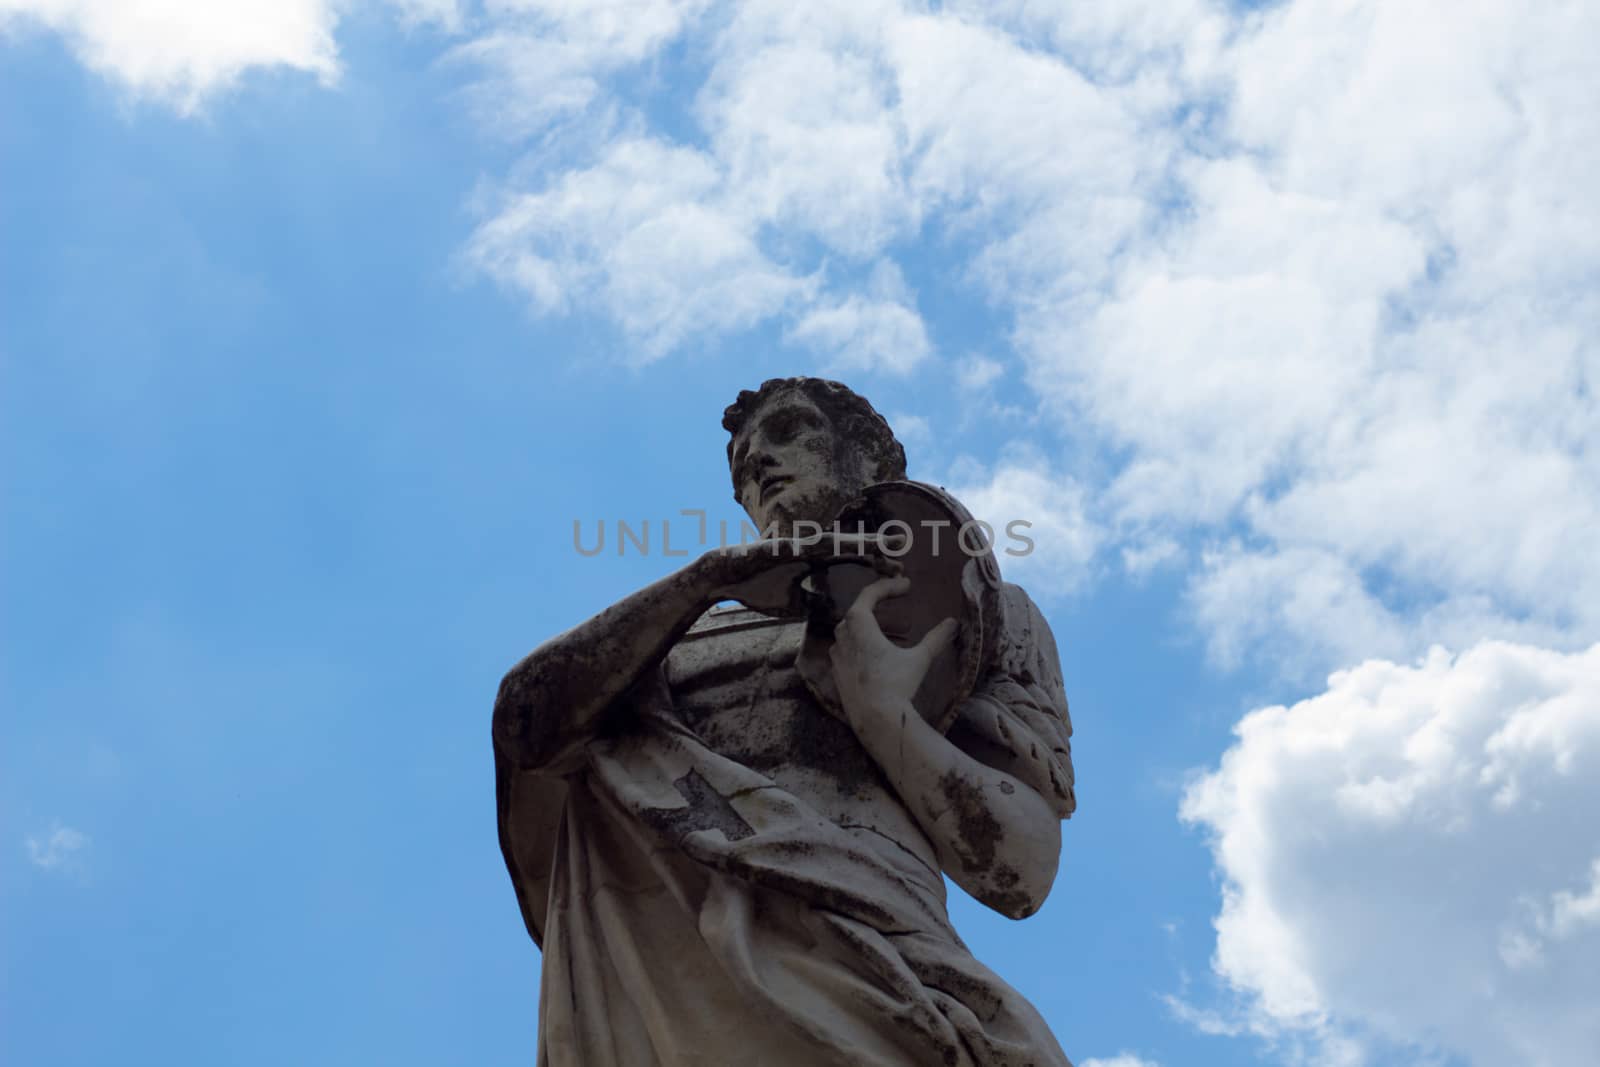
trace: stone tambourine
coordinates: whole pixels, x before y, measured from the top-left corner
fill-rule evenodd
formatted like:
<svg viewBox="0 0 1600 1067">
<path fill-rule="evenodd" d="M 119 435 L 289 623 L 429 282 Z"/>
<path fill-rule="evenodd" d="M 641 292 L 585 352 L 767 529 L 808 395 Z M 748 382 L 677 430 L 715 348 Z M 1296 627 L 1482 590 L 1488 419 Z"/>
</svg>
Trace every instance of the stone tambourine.
<svg viewBox="0 0 1600 1067">
<path fill-rule="evenodd" d="M 905 539 L 897 557 L 911 586 L 906 594 L 881 600 L 873 612 L 886 636 L 901 647 L 912 647 L 945 618 L 956 618 L 961 626 L 952 645 L 935 659 L 913 700 L 924 719 L 944 733 L 952 723 L 960 705 L 972 692 L 995 644 L 999 613 L 1000 576 L 989 528 L 974 521 L 967 509 L 941 488 L 911 480 L 873 484 L 840 512 L 837 529 L 842 533 L 872 532 Z M 836 563 L 818 569 L 804 581 L 811 616 L 797 666 L 817 699 L 833 714 L 844 717 L 827 656 L 834 625 L 849 609 L 859 592 L 882 575 L 868 564 Z"/>
</svg>

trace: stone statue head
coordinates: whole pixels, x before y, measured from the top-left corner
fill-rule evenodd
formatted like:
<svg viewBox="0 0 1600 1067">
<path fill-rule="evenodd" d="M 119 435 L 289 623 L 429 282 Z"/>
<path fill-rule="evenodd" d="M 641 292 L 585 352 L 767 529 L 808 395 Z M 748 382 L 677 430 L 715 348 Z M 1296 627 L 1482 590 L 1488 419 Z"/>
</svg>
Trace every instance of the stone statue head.
<svg viewBox="0 0 1600 1067">
<path fill-rule="evenodd" d="M 906 454 L 884 418 L 862 397 L 841 383 L 808 376 L 768 380 L 755 391 L 744 390 L 724 413 L 723 426 L 731 433 L 728 455 L 735 498 L 763 532 L 775 523 L 782 532 L 792 531 L 795 521 L 811 521 L 827 526 L 843 506 L 869 484 L 906 478 Z"/>
</svg>

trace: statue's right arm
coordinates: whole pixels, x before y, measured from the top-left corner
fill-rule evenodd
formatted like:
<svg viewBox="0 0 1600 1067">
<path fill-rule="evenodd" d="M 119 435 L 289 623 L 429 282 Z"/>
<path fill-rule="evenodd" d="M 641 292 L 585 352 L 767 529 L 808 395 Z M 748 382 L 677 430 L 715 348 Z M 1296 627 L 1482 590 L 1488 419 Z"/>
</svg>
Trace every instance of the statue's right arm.
<svg viewBox="0 0 1600 1067">
<path fill-rule="evenodd" d="M 675 572 L 634 593 L 572 629 L 549 640 L 516 664 L 502 680 L 494 706 L 493 739 L 497 754 L 511 766 L 528 771 L 546 767 L 577 740 L 592 735 L 605 711 L 663 657 L 704 611 L 720 599 L 729 568 L 726 551 L 714 549 Z"/>
<path fill-rule="evenodd" d="M 664 657 L 701 614 L 721 600 L 737 600 L 753 610 L 770 615 L 804 613 L 798 580 L 819 562 L 865 562 L 885 573 L 898 573 L 899 565 L 885 553 L 877 535 L 837 535 L 815 540 L 767 540 L 713 548 L 679 570 L 620 601 L 580 625 L 546 642 L 510 670 L 502 681 L 494 708 L 493 737 L 498 757 L 509 766 L 521 770 L 547 769 L 576 743 L 592 735 L 609 708 Z"/>
</svg>

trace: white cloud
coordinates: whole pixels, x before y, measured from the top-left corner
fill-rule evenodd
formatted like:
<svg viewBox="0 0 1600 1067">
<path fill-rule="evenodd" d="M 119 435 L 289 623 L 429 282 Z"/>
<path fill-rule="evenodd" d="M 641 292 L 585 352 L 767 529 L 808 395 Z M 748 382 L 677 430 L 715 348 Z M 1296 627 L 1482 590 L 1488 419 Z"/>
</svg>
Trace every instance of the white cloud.
<svg viewBox="0 0 1600 1067">
<path fill-rule="evenodd" d="M 351 6 L 350 0 L 0 0 L 0 31 L 15 33 L 38 28 L 61 35 L 81 64 L 124 88 L 131 97 L 158 101 L 186 115 L 199 111 L 208 99 L 235 86 L 248 71 L 285 70 L 311 75 L 324 86 L 333 86 L 342 75 L 335 32 L 341 15 Z M 405 26 L 430 26 L 450 33 L 461 29 L 464 20 L 459 0 L 368 0 L 390 10 Z"/>
<path fill-rule="evenodd" d="M 1161 1067 L 1156 1061 L 1146 1059 L 1130 1053 L 1124 1052 L 1110 1058 L 1096 1058 L 1080 1061 L 1079 1067 Z"/>
<path fill-rule="evenodd" d="M 981 248 L 971 265 L 974 276 L 998 294 L 1046 278 L 1058 289 L 1103 283 L 1111 257 L 1150 213 L 1147 197 L 1158 178 L 1170 133 L 1141 121 L 1123 104 L 1068 66 L 1025 48 L 1004 32 L 955 16 L 925 16 L 888 2 L 799 9 L 783 3 L 742 4 L 708 41 L 709 71 L 690 109 L 705 147 L 687 148 L 678 134 L 674 149 L 696 153 L 718 178 L 688 195 L 737 230 L 766 260 L 793 277 L 821 277 L 833 255 L 846 264 L 876 263 L 881 273 L 890 241 L 913 238 L 931 212 L 955 238 L 969 240 L 980 224 L 1006 236 Z M 663 31 L 619 40 L 585 31 L 539 7 L 538 33 L 528 34 L 505 12 L 456 54 L 481 60 L 496 71 L 479 87 L 508 130 L 531 135 L 572 114 L 591 116 L 590 128 L 615 126 L 617 141 L 592 148 L 598 158 L 542 171 L 555 184 L 582 179 L 649 121 L 620 95 L 607 95 L 600 79 L 622 65 L 644 61 L 682 29 L 683 21 L 662 20 Z M 763 314 L 791 316 L 790 341 L 817 347 L 829 367 L 906 369 L 931 348 L 913 297 L 864 298 L 850 284 L 835 283 L 801 305 L 763 301 Z M 537 306 L 546 311 L 593 299 L 594 258 L 585 252 L 566 257 L 575 272 L 539 270 Z M 592 219 L 604 232 L 584 234 L 584 219 L 567 221 L 579 249 L 603 248 L 610 220 Z M 675 244 L 635 262 L 642 271 L 672 270 Z M 634 175 L 674 196 L 676 172 Z M 1029 215 L 1049 220 L 1048 232 L 1015 226 Z M 685 339 L 688 331 L 657 340 L 652 356 Z M 626 332 L 637 334 L 614 301 L 601 297 L 599 307 L 616 310 Z"/>
<path fill-rule="evenodd" d="M 694 106 L 714 154 L 727 165 L 730 194 L 751 217 L 787 236 L 804 235 L 820 241 L 829 251 L 859 260 L 877 256 L 891 238 L 907 233 L 917 224 L 919 207 L 905 186 L 903 133 L 893 103 L 894 81 L 883 53 L 884 28 L 896 18 L 897 3 L 792 3 L 765 1 L 738 5 L 730 24 L 718 34 L 713 47 L 715 62 Z"/>
<path fill-rule="evenodd" d="M 1009 325 L 1024 383 L 1078 444 L 1112 446 L 1115 458 L 1083 485 L 1095 523 L 1117 538 L 1134 573 L 1162 561 L 1191 568 L 1191 601 L 1219 660 L 1264 654 L 1307 670 L 1494 635 L 1571 649 L 1600 636 L 1600 464 L 1599 344 L 1600 199 L 1590 190 L 1600 163 L 1600 71 L 1587 52 L 1600 27 L 1595 5 L 1451 4 L 1438 0 L 1299 0 L 1249 10 L 1196 0 L 1096 0 L 1064 6 L 954 3 L 934 12 L 900 2 L 712 6 L 708 0 L 489 0 L 467 17 L 453 0 L 393 0 L 398 16 L 470 32 L 450 54 L 476 72 L 468 93 L 496 130 L 531 145 L 472 241 L 467 261 L 527 297 L 537 313 L 593 312 L 616 322 L 636 362 L 776 318 L 786 338 L 833 371 L 909 371 L 937 348 L 910 289 L 864 290 L 855 279 L 930 255 L 978 286 Z M 189 109 L 248 70 L 278 67 L 337 77 L 334 0 L 0 0 L 4 25 L 41 24 L 66 35 L 85 62 L 132 88 Z M 973 407 L 993 407 L 982 363 L 957 369 Z M 662 85 L 662 62 L 701 81 Z M 690 34 L 689 61 L 662 58 Z"/>
<path fill-rule="evenodd" d="M 878 263 L 865 295 L 852 295 L 818 304 L 806 312 L 788 332 L 789 339 L 815 349 L 824 361 L 824 373 L 875 370 L 904 375 L 928 357 L 930 346 L 925 327 L 913 304 L 914 299 L 898 269 L 888 261 Z"/>
<path fill-rule="evenodd" d="M 480 76 L 468 91 L 473 106 L 485 126 L 500 136 L 511 138 L 538 134 L 554 121 L 579 117 L 607 96 L 603 79 L 647 62 L 684 31 L 705 8 L 709 0 L 488 0 L 478 34 L 452 49 L 450 59 L 473 67 Z"/>
<path fill-rule="evenodd" d="M 980 356 L 974 356 L 958 364 L 956 378 L 963 397 L 978 394 L 992 386 L 1004 373 L 1004 367 L 995 360 Z"/>
<path fill-rule="evenodd" d="M 24 841 L 31 863 L 44 870 L 69 870 L 81 861 L 81 853 L 89 844 L 89 838 L 78 830 L 56 823 L 47 834 L 40 836 L 28 835 Z"/>
<path fill-rule="evenodd" d="M 813 308 L 792 327 L 788 335 L 791 340 L 805 344 L 823 354 L 825 374 L 878 368 L 902 374 L 912 369 L 928 354 L 929 344 L 922 320 L 913 309 L 894 301 L 873 301 L 850 295 L 839 302 Z"/>
<path fill-rule="evenodd" d="M 463 0 L 381 0 L 395 8 L 402 24 L 413 27 L 424 26 L 435 26 L 449 32 L 459 31 L 464 23 Z"/>
<path fill-rule="evenodd" d="M 1206 830 L 1225 886 L 1214 967 L 1248 1001 L 1247 1025 L 1266 1034 L 1301 1035 L 1347 1050 L 1358 1035 L 1451 1053 L 1473 1064 L 1587 1065 L 1600 1041 L 1600 889 L 1600 828 L 1588 814 L 1600 808 L 1600 645 L 1571 655 L 1492 641 L 1454 658 L 1437 649 L 1414 667 L 1378 660 L 1333 675 L 1324 694 L 1289 707 L 1264 708 L 1244 718 L 1219 766 L 1188 787 L 1182 817 Z"/>
<path fill-rule="evenodd" d="M 1118 510 L 1128 519 L 1215 523 L 1235 512 L 1251 491 L 1289 468 L 1306 438 L 1321 433 L 1366 382 L 1373 359 L 1369 346 L 1382 312 L 1381 286 L 1406 284 L 1425 266 L 1422 251 L 1401 227 L 1356 216 L 1333 203 L 1297 196 L 1276 196 L 1251 164 L 1228 161 L 1184 167 L 1200 222 L 1175 232 L 1127 261 L 1110 298 L 1087 314 L 1069 304 L 1030 314 L 1024 328 L 1038 383 L 1048 395 L 1074 399 L 1116 442 L 1133 447 L 1133 458 L 1110 490 Z"/>
<path fill-rule="evenodd" d="M 1600 469 L 1585 459 L 1600 443 L 1593 274 L 1600 265 L 1600 200 L 1591 190 L 1600 122 L 1582 99 L 1600 97 L 1600 78 L 1580 42 L 1600 31 L 1600 14 L 1576 4 L 1530 12 L 1513 4 L 1458 6 L 1416 0 L 1379 4 L 1297 0 L 1240 21 L 1229 43 L 1174 66 L 1154 53 L 1153 68 L 1232 88 L 1207 130 L 1204 152 L 1179 152 L 1171 172 L 1185 200 L 1183 213 L 1139 238 L 1117 268 L 1107 300 L 1018 299 L 1020 335 L 1035 386 L 1066 415 L 1083 417 L 1128 452 L 1108 495 L 1123 536 L 1221 537 L 1195 576 L 1198 611 L 1222 657 L 1293 645 L 1296 663 L 1331 665 L 1369 654 L 1414 655 L 1432 641 L 1467 642 L 1489 634 L 1574 646 L 1600 635 L 1600 570 L 1590 546 L 1600 535 Z"/>
<path fill-rule="evenodd" d="M 930 449 L 934 444 L 934 434 L 929 420 L 923 416 L 900 412 L 887 415 L 887 420 L 892 428 L 896 437 L 908 451 Z"/>
<path fill-rule="evenodd" d="M 1248 652 L 1276 660 L 1279 669 L 1289 675 L 1305 675 L 1325 658 L 1348 663 L 1370 655 L 1403 656 L 1412 640 L 1411 632 L 1368 592 L 1360 576 L 1345 558 L 1334 552 L 1288 547 L 1251 551 L 1233 542 L 1205 552 L 1201 568 L 1191 587 L 1190 604 L 1215 660 L 1226 666 L 1237 666 Z M 1307 649 L 1304 634 L 1320 635 L 1315 649 Z"/>
<path fill-rule="evenodd" d="M 1178 564 L 1185 558 L 1182 548 L 1174 538 L 1154 537 L 1143 540 L 1125 543 L 1120 552 L 1124 570 L 1136 579 L 1146 577 L 1159 568 Z"/>
<path fill-rule="evenodd" d="M 1600 636 L 1600 570 L 1587 548 L 1600 532 L 1600 402 L 1594 273 L 1600 266 L 1600 205 L 1588 178 L 1600 165 L 1600 75 L 1584 49 L 1600 28 L 1593 7 L 1452 6 L 1440 0 L 1297 0 L 1250 12 L 1191 2 L 958 5 L 933 14 L 889 2 L 811 8 L 772 3 L 743 4 L 721 21 L 655 2 L 637 34 L 611 37 L 538 7 L 551 40 L 584 39 L 585 71 L 644 61 L 689 26 L 701 27 L 706 74 L 687 113 L 689 141 L 639 133 L 652 121 L 591 75 L 577 91 L 523 92 L 537 107 L 609 105 L 615 140 L 562 170 L 478 234 L 479 264 L 531 293 L 544 312 L 586 306 L 613 317 L 651 359 L 694 336 L 782 319 L 788 338 L 834 370 L 907 370 L 935 346 L 907 288 L 886 296 L 850 282 L 867 263 L 888 271 L 904 245 L 950 257 L 1012 322 L 1025 385 L 1078 442 L 1114 446 L 1116 460 L 1083 487 L 1095 522 L 1119 539 L 1136 574 L 1162 561 L 1192 567 L 1191 605 L 1221 661 L 1264 654 L 1308 672 L 1371 655 L 1413 656 L 1436 640 L 1462 646 L 1489 634 L 1569 648 Z M 605 190 L 619 150 L 656 143 L 667 165 L 631 169 L 621 214 L 570 208 L 561 191 Z M 639 199 L 672 205 L 674 241 L 626 241 L 627 255 L 609 254 Z M 989 363 L 957 368 L 974 407 L 988 407 Z M 525 60 L 517 68 L 544 79 L 563 65 Z M 712 277 L 715 301 L 679 280 Z"/>
<path fill-rule="evenodd" d="M 1025 585 L 1035 597 L 1048 600 L 1068 596 L 1088 583 L 1092 561 L 1104 535 L 1089 518 L 1084 487 L 1072 477 L 1052 471 L 1034 456 L 1018 455 L 987 469 L 971 461 L 959 463 L 950 475 L 950 491 L 979 519 L 993 527 L 996 556 L 1005 579 Z"/>
<path fill-rule="evenodd" d="M 808 291 L 808 283 L 770 261 L 757 246 L 747 220 L 721 206 L 717 195 L 723 180 L 715 161 L 696 151 L 645 138 L 615 142 L 596 166 L 565 174 L 537 193 L 512 193 L 476 233 L 467 254 L 472 263 L 495 279 L 525 294 L 540 312 L 598 309 L 611 316 L 639 347 L 632 357 L 641 363 L 657 358 L 693 334 L 747 326 L 777 312 Z"/>
<path fill-rule="evenodd" d="M 63 35 L 79 60 L 89 68 L 125 86 L 132 93 L 165 101 L 186 112 L 195 110 L 205 96 L 231 86 L 245 71 L 256 68 L 285 68 L 312 74 L 324 83 L 332 83 L 340 75 L 334 33 L 337 14 L 331 0 L 0 0 L 0 29 L 17 29 L 32 23 Z"/>
<path fill-rule="evenodd" d="M 917 16 L 900 17 L 888 26 L 887 49 L 895 74 L 899 117 L 905 129 L 908 184 L 927 215 L 938 211 L 942 227 L 956 234 L 981 235 L 972 271 L 1002 303 L 1055 296 L 1068 299 L 1102 284 L 1118 250 L 1151 212 L 1148 198 L 1173 135 L 1169 129 L 1143 124 L 1127 101 L 1097 85 L 1060 60 L 1024 46 L 1002 31 L 958 16 Z"/>
<path fill-rule="evenodd" d="M 860 265 L 911 221 L 898 168 L 898 135 L 887 119 L 890 81 L 869 47 L 872 27 L 887 9 L 841 6 L 836 19 L 798 18 L 787 5 L 743 5 L 714 36 L 712 68 L 692 108 L 708 137 L 705 149 L 635 132 L 643 119 L 603 90 L 601 78 L 624 65 L 645 62 L 684 29 L 703 4 L 619 4 L 637 9 L 642 28 L 623 34 L 626 19 L 603 19 L 596 30 L 587 8 L 563 4 L 521 4 L 513 13 L 497 9 L 487 32 L 456 51 L 497 71 L 478 87 L 507 133 L 549 131 L 567 115 L 586 116 L 578 157 L 594 158 L 562 168 L 541 167 L 542 189 L 511 193 L 476 235 L 470 260 L 487 273 L 530 294 L 537 311 L 595 310 L 615 320 L 644 362 L 661 356 L 695 336 L 748 328 L 772 316 L 786 317 L 788 342 L 813 349 L 828 369 L 906 372 L 931 352 L 926 329 L 896 265 L 884 259 L 873 263 L 867 288 L 823 286 L 827 263 L 795 245 L 812 240 Z"/>
</svg>

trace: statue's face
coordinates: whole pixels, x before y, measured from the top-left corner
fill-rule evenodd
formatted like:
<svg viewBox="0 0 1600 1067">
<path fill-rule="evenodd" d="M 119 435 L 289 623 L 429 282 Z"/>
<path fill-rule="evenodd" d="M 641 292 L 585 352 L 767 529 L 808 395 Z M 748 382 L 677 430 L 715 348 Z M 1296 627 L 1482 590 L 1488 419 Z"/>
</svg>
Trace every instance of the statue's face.
<svg viewBox="0 0 1600 1067">
<path fill-rule="evenodd" d="M 734 440 L 731 462 L 739 502 L 761 531 L 776 523 L 781 532 L 789 533 L 796 521 L 812 521 L 828 527 L 844 504 L 857 495 L 867 482 L 860 472 L 862 465 L 852 448 L 836 434 L 828 416 L 798 389 L 775 394 L 750 416 Z"/>
</svg>

